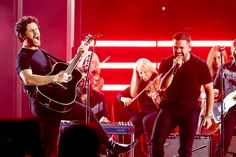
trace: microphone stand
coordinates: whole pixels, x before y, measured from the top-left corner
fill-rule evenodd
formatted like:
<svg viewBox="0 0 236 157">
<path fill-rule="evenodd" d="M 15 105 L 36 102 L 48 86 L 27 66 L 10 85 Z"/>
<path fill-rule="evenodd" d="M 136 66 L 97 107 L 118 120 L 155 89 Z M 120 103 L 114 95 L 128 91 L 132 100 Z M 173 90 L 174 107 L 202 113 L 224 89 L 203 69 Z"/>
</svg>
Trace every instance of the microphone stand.
<svg viewBox="0 0 236 157">
<path fill-rule="evenodd" d="M 221 140 L 221 156 L 223 157 L 224 155 L 224 104 L 223 100 L 224 96 L 224 91 L 223 76 L 223 53 L 220 49 L 220 56 L 221 62 L 220 75 L 221 73 L 220 78 L 220 86 L 221 92 L 220 90 L 221 96 L 220 94 L 221 98 L 221 132 L 220 130 L 221 134 L 220 138 Z"/>
<path fill-rule="evenodd" d="M 90 78 L 89 80 L 90 72 L 90 68 L 92 60 L 93 54 L 95 50 L 95 41 L 94 39 L 93 51 L 92 49 L 88 64 L 87 68 L 88 67 L 86 75 L 87 76 L 85 81 L 86 95 L 87 95 L 86 98 L 86 115 L 85 113 L 86 119 L 86 123 L 87 125 L 90 121 L 90 114 L 89 110 L 90 106 Z"/>
</svg>

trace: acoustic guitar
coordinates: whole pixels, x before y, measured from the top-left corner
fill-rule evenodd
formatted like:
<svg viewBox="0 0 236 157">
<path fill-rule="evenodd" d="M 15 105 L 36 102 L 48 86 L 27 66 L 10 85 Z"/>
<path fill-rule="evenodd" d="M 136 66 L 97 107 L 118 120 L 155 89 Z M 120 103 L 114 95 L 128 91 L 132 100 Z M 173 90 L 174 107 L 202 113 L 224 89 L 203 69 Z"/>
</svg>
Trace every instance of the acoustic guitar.
<svg viewBox="0 0 236 157">
<path fill-rule="evenodd" d="M 64 83 L 52 83 L 45 85 L 36 87 L 37 95 L 40 104 L 52 110 L 57 112 L 62 113 L 68 112 L 71 108 L 71 106 L 75 100 L 77 95 L 77 87 L 82 78 L 82 74 L 79 70 L 75 69 L 76 64 L 81 56 L 83 52 L 84 51 L 77 51 L 77 53 L 70 64 L 62 62 L 59 62 L 53 65 L 52 68 L 51 72 L 46 75 L 55 75 L 62 71 L 63 71 L 71 76 L 68 82 Z M 93 37 L 89 33 L 85 38 L 82 43 L 86 46 L 92 41 Z"/>
</svg>

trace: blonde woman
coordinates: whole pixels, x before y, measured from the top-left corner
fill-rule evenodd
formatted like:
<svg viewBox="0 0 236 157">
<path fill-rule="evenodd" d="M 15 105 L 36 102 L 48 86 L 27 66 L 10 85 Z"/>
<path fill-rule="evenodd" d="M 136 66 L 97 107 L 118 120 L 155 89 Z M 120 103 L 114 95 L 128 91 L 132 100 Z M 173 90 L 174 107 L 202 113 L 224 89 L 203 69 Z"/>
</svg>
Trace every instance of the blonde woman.
<svg viewBox="0 0 236 157">
<path fill-rule="evenodd" d="M 214 79 L 216 75 L 217 71 L 221 65 L 221 53 L 223 54 L 223 58 L 222 62 L 223 61 L 222 65 L 225 61 L 226 63 L 229 59 L 229 58 L 225 49 L 224 49 L 218 45 L 214 46 L 213 46 L 209 52 L 207 58 L 207 64 L 209 68 L 212 78 Z"/>
<path fill-rule="evenodd" d="M 140 135 L 144 134 L 145 139 L 147 147 L 149 147 L 150 139 L 152 131 L 152 127 L 159 110 L 158 106 L 159 100 L 160 100 L 157 92 L 158 90 L 157 71 L 155 67 L 150 60 L 149 60 L 145 58 L 141 58 L 136 61 L 136 64 L 133 70 L 132 78 L 130 87 L 120 93 L 116 94 L 116 99 L 123 105 L 125 109 L 131 116 L 130 120 L 129 121 L 133 123 L 135 127 L 135 133 L 136 139 L 139 139 Z M 137 105 L 137 103 L 133 103 L 134 99 L 138 101 L 139 108 L 139 112 L 131 111 L 130 110 L 130 105 Z M 138 153 L 142 153 L 144 152 L 140 152 Z"/>
</svg>

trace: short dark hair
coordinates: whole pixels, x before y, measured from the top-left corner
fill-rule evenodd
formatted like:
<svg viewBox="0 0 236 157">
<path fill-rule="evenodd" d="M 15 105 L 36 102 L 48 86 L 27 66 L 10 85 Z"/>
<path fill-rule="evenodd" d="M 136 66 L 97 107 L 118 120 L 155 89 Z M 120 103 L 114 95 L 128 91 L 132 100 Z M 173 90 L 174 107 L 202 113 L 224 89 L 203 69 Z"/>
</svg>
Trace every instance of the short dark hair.
<svg viewBox="0 0 236 157">
<path fill-rule="evenodd" d="M 27 25 L 30 23 L 32 23 L 32 22 L 37 24 L 38 26 L 38 22 L 39 23 L 37 18 L 32 16 L 25 16 L 21 17 L 16 23 L 15 28 L 16 37 L 17 36 L 21 42 L 23 42 L 23 38 L 22 38 L 25 34 Z"/>
<path fill-rule="evenodd" d="M 186 40 L 189 44 L 191 40 L 191 39 L 190 35 L 188 33 L 184 32 L 179 32 L 175 34 L 174 33 L 173 39 L 178 40 Z"/>
</svg>

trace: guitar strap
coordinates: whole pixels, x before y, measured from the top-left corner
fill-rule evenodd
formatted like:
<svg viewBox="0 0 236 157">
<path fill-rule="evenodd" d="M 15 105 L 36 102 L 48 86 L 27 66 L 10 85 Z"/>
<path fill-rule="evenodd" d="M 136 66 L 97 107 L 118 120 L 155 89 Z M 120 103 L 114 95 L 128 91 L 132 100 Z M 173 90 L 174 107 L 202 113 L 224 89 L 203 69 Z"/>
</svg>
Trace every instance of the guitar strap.
<svg viewBox="0 0 236 157">
<path fill-rule="evenodd" d="M 52 58 L 56 61 L 59 62 L 63 62 L 63 63 L 65 62 L 51 55 L 45 51 L 46 50 L 41 49 L 44 54 Z"/>
</svg>

